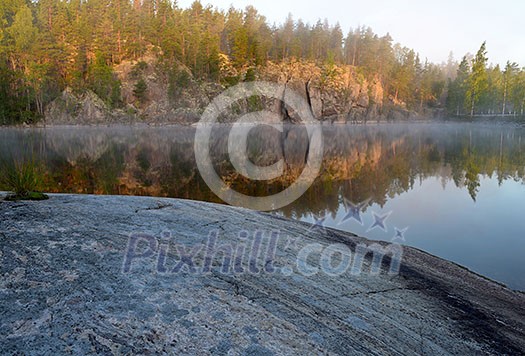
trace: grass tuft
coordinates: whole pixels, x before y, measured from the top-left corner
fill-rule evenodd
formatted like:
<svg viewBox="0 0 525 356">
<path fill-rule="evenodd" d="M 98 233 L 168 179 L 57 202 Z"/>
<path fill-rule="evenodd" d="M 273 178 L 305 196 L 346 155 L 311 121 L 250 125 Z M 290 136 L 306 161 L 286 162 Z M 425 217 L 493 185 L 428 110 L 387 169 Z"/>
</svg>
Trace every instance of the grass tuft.
<svg viewBox="0 0 525 356">
<path fill-rule="evenodd" d="M 0 182 L 2 187 L 12 192 L 6 199 L 11 201 L 24 200 L 43 200 L 48 199 L 48 196 L 40 192 L 39 191 L 43 178 L 41 166 L 33 160 L 24 160 L 20 161 L 14 161 L 12 165 L 4 164 L 0 172 Z"/>
</svg>

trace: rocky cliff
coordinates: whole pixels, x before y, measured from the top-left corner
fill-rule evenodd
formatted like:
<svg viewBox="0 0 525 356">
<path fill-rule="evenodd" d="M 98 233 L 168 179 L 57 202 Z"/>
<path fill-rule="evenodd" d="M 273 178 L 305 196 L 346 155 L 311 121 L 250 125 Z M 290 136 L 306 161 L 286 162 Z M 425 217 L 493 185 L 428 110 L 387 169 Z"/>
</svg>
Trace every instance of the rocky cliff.
<svg viewBox="0 0 525 356">
<path fill-rule="evenodd" d="M 355 66 L 319 65 L 311 62 L 292 60 L 281 63 L 268 62 L 264 67 L 239 70 L 231 66 L 227 57 L 222 57 L 220 75 L 222 84 L 196 80 L 188 69 L 182 66 L 171 66 L 160 60 L 158 56 L 151 53 L 146 55 L 138 61 L 124 61 L 113 69 L 121 83 L 121 106 L 113 110 L 91 90 L 78 95 L 68 88 L 61 95 L 48 105 L 45 115 L 45 123 L 50 124 L 95 124 L 141 122 L 152 124 L 161 123 L 180 123 L 189 124 L 197 122 L 204 110 L 214 98 L 236 82 L 258 80 L 283 84 L 286 88 L 299 94 L 307 101 L 314 116 L 319 120 L 342 123 L 349 122 L 365 122 L 369 120 L 404 120 L 417 118 L 419 114 L 406 110 L 403 103 L 394 102 L 385 97 L 384 89 L 378 77 L 366 78 Z M 228 122 L 235 121 L 239 114 L 263 109 L 279 113 L 284 121 L 294 122 L 299 120 L 297 115 L 273 100 L 248 99 L 237 102 L 221 119 Z M 135 91 L 139 79 L 145 83 L 145 89 L 140 98 Z"/>
</svg>

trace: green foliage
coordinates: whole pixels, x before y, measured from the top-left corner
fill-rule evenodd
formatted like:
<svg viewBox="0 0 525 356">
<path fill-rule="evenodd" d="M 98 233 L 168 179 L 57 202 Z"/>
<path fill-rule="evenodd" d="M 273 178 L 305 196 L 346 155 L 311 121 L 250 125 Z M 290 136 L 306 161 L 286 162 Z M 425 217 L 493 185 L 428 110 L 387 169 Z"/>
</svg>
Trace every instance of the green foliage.
<svg viewBox="0 0 525 356">
<path fill-rule="evenodd" d="M 18 111 L 17 104 L 16 100 L 12 94 L 11 90 L 13 82 L 13 74 L 11 70 L 5 65 L 0 62 L 0 124 L 9 124 L 13 123 L 13 119 Z"/>
<path fill-rule="evenodd" d="M 169 72 L 168 83 L 168 95 L 169 99 L 173 102 L 177 101 L 180 97 L 183 91 L 189 87 L 191 83 L 191 76 L 186 70 L 175 67 Z"/>
<path fill-rule="evenodd" d="M 488 59 L 486 56 L 487 54 L 485 41 L 481 46 L 476 55 L 472 63 L 472 69 L 471 74 L 469 77 L 468 84 L 467 97 L 469 101 L 470 109 L 470 115 L 473 116 L 474 115 L 475 107 L 486 92 L 488 88 L 488 80 L 486 67 Z"/>
<path fill-rule="evenodd" d="M 282 25 L 271 25 L 252 5 L 240 10 L 232 8 L 225 12 L 197 1 L 185 10 L 168 0 L 123 1 L 102 1 L 2 0 L 0 6 L 0 124 L 33 122 L 43 115 L 46 105 L 68 86 L 81 93 L 90 88 L 112 108 L 121 106 L 121 84 L 113 71 L 114 66 L 125 60 L 138 62 L 130 72 L 134 81 L 144 77 L 148 64 L 140 59 L 146 53 L 159 56 L 174 69 L 168 71 L 168 96 L 175 103 L 192 82 L 212 81 L 231 86 L 239 82 L 257 80 L 256 70 L 265 66 L 268 61 L 281 62 L 294 59 L 314 62 L 323 67 L 323 78 L 326 83 L 334 76 L 330 69 L 343 65 L 353 66 L 360 82 L 380 82 L 385 92 L 383 98 L 415 110 L 446 105 L 449 112 L 458 115 L 488 113 L 522 113 L 525 105 L 525 86 L 524 71 L 511 63 L 504 70 L 487 67 L 486 49 L 484 44 L 471 63 L 466 57 L 459 66 L 451 59 L 447 65 L 423 63 L 415 51 L 394 43 L 391 35 L 377 36 L 370 27 L 359 26 L 344 35 L 339 25 L 321 21 L 311 25 L 288 16 Z M 228 58 L 228 73 L 222 71 L 223 58 Z M 140 85 L 138 95 L 142 97 Z"/>
<path fill-rule="evenodd" d="M 322 68 L 321 75 L 320 85 L 322 89 L 326 88 L 329 84 L 334 82 L 337 76 L 337 71 L 333 56 L 329 56 L 326 61 Z"/>
<path fill-rule="evenodd" d="M 147 91 L 148 89 L 147 84 L 143 78 L 140 78 L 135 85 L 133 91 L 134 96 L 138 99 L 140 103 L 144 103 L 147 99 Z"/>
<path fill-rule="evenodd" d="M 37 113 L 31 109 L 31 106 L 27 103 L 31 101 L 29 88 L 20 81 L 21 73 L 12 70 L 0 60 L 0 125 L 4 125 L 15 124 L 24 122 L 29 123 L 36 122 L 39 118 Z"/>
<path fill-rule="evenodd" d="M 98 177 L 97 181 L 95 183 L 96 189 L 104 194 L 116 194 L 118 191 L 119 177 L 121 176 L 124 169 L 124 150 L 123 145 L 116 144 L 112 144 L 109 148 L 97 161 L 93 163 L 93 176 Z"/>
<path fill-rule="evenodd" d="M 449 114 L 453 114 L 458 115 L 463 114 L 467 98 L 467 91 L 468 79 L 470 72 L 470 68 L 468 60 L 466 56 L 464 56 L 458 68 L 455 80 L 449 82 L 449 91 L 446 104 Z"/>
<path fill-rule="evenodd" d="M 254 95 L 247 98 L 248 111 L 250 112 L 254 112 L 263 110 L 263 105 L 260 96 L 256 95 Z"/>
<path fill-rule="evenodd" d="M 4 163 L 0 174 L 0 181 L 1 185 L 14 194 L 10 198 L 13 200 L 37 200 L 47 198 L 43 195 L 38 193 L 43 181 L 43 172 L 41 167 L 35 160 L 23 160 L 19 161 L 15 161 L 11 164 Z"/>
<path fill-rule="evenodd" d="M 525 76 L 525 69 L 520 69 L 516 63 L 507 62 L 504 70 L 500 69 L 499 65 L 493 66 L 487 66 L 487 52 L 485 43 L 483 43 L 476 55 L 471 61 L 465 56 L 459 66 L 455 80 L 449 80 L 446 105 L 449 113 L 460 116 L 465 115 L 473 116 L 478 115 L 523 115 L 523 108 L 525 104 L 525 80 L 521 79 Z"/>
<path fill-rule="evenodd" d="M 249 67 L 245 75 L 244 81 L 247 82 L 252 82 L 256 80 L 257 78 L 256 69 L 252 67 Z"/>
<path fill-rule="evenodd" d="M 227 87 L 229 87 L 237 85 L 241 80 L 240 76 L 236 75 L 238 76 L 226 76 L 222 78 L 221 82 Z"/>
<path fill-rule="evenodd" d="M 140 72 L 141 72 L 148 68 L 148 64 L 144 61 L 140 61 L 136 64 L 135 69 Z"/>
<path fill-rule="evenodd" d="M 521 70 L 516 76 L 514 84 L 513 89 L 510 96 L 513 107 L 515 113 L 517 113 L 523 117 L 525 114 L 525 70 Z"/>
<path fill-rule="evenodd" d="M 148 150 L 144 148 L 142 148 L 137 154 L 137 161 L 140 168 L 143 172 L 147 172 L 151 166 Z"/>
<path fill-rule="evenodd" d="M 111 107 L 116 107 L 120 105 L 121 101 L 120 81 L 118 80 L 111 67 L 107 63 L 103 55 L 99 53 L 97 54 L 95 62 L 89 67 L 89 79 L 90 89 L 92 90 Z"/>
<path fill-rule="evenodd" d="M 31 10 L 27 5 L 23 5 L 16 13 L 13 24 L 9 27 L 7 31 L 10 36 L 14 42 L 14 47 L 17 52 L 22 53 L 29 50 L 34 43 L 34 39 L 37 32 L 37 30 L 33 25 L 33 16 Z"/>
</svg>

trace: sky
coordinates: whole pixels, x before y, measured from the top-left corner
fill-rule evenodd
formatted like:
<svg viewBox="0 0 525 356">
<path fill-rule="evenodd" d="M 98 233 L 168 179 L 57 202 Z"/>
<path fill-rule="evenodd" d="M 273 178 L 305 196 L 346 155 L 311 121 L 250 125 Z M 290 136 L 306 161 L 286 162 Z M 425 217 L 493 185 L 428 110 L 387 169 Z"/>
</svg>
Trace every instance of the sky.
<svg viewBox="0 0 525 356">
<path fill-rule="evenodd" d="M 226 10 L 232 5 L 243 10 L 248 5 L 254 6 L 261 14 L 265 16 L 270 24 L 283 22 L 290 12 L 295 20 L 300 19 L 313 25 L 319 19 L 328 19 L 330 24 L 340 23 L 345 36 L 349 29 L 362 25 L 370 26 L 378 35 L 390 34 L 396 42 L 413 49 L 423 57 L 435 63 L 446 62 L 451 50 L 456 60 L 460 59 L 467 53 L 476 53 L 483 41 L 487 41 L 489 63 L 504 65 L 508 59 L 525 67 L 525 0 L 435 0 L 431 1 L 419 0 L 327 0 L 317 1 L 295 0 L 200 0 L 204 4 L 210 4 L 215 7 Z M 178 7 L 188 8 L 194 0 L 177 0 Z"/>
</svg>

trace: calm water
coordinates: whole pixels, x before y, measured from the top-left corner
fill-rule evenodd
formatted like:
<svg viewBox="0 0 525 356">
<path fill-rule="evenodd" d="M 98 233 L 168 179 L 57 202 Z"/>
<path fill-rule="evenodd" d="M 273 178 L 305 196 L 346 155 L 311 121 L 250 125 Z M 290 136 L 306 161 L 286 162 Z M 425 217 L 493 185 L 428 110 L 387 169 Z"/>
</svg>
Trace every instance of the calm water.
<svg viewBox="0 0 525 356">
<path fill-rule="evenodd" d="M 361 126 L 334 126 L 324 128 L 324 162 L 320 175 L 306 194 L 290 205 L 276 212 L 285 216 L 306 221 L 322 221 L 326 225 L 375 239 L 390 241 L 403 235 L 404 243 L 453 261 L 516 289 L 525 290 L 525 143 L 525 129 L 515 124 L 504 125 L 444 123 L 440 124 L 392 124 Z M 194 160 L 193 147 L 194 129 L 190 127 L 141 128 L 133 127 L 25 129 L 0 129 L 0 162 L 8 163 L 23 156 L 32 157 L 44 166 L 44 191 L 55 192 L 168 196 L 220 202 L 201 179 Z M 300 126 L 286 127 L 284 134 L 268 127 L 255 130 L 250 134 L 248 149 L 250 159 L 259 165 L 269 165 L 284 157 L 287 164 L 285 177 L 266 182 L 249 181 L 234 171 L 227 155 L 229 127 L 215 129 L 210 145 L 215 169 L 232 187 L 246 194 L 262 196 L 279 192 L 291 184 L 303 168 L 308 148 L 305 130 Z M 348 206 L 346 202 L 363 203 L 361 207 L 361 224 L 354 218 L 347 219 Z M 370 229 L 375 221 L 374 214 L 385 216 L 383 228 Z"/>
</svg>

